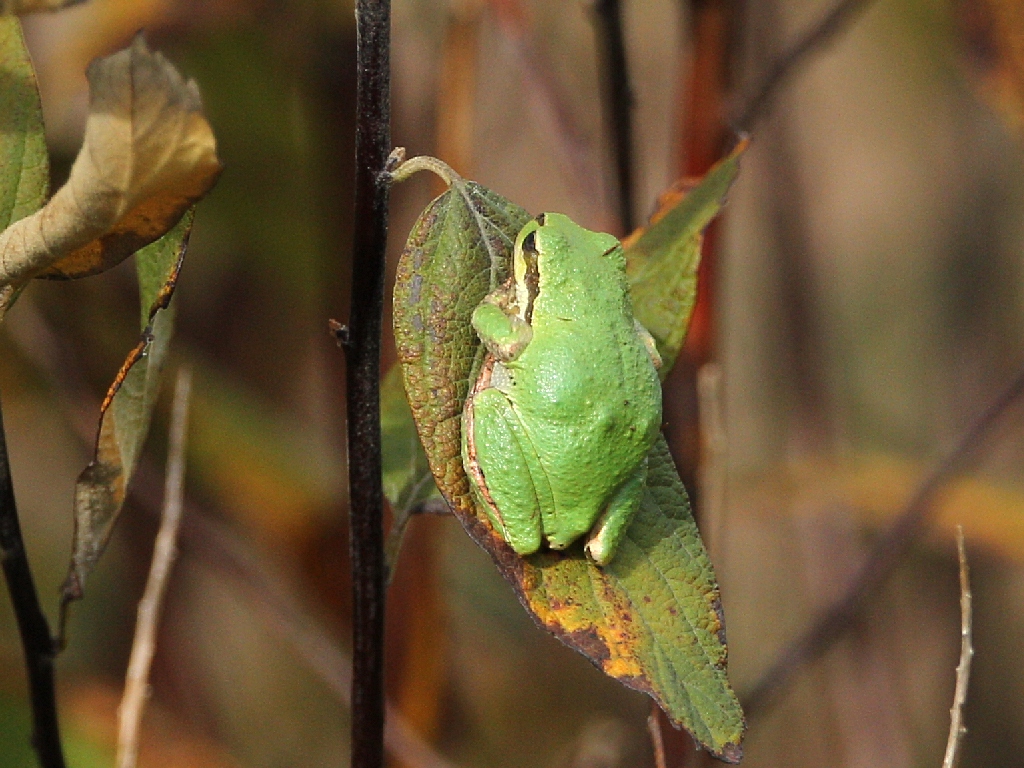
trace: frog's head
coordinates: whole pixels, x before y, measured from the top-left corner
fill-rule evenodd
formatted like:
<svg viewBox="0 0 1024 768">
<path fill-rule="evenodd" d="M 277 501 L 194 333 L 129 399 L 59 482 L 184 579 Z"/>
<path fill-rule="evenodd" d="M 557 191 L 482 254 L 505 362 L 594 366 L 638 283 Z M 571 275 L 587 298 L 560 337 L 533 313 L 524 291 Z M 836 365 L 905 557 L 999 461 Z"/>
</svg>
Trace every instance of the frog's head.
<svg viewBox="0 0 1024 768">
<path fill-rule="evenodd" d="M 517 304 L 520 309 L 520 317 L 529 323 L 531 319 L 533 303 L 543 283 L 560 283 L 588 270 L 593 261 L 615 254 L 622 261 L 618 239 L 609 234 L 590 231 L 578 225 L 565 215 L 557 213 L 542 213 L 522 228 L 515 242 L 513 258 L 513 273 Z"/>
</svg>

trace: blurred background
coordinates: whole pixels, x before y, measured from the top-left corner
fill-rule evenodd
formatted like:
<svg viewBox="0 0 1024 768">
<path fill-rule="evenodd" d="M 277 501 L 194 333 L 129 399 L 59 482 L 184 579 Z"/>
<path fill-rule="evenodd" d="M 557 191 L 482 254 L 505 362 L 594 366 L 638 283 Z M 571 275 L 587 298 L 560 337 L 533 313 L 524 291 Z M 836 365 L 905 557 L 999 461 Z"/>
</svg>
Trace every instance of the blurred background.
<svg viewBox="0 0 1024 768">
<path fill-rule="evenodd" d="M 748 126 L 753 138 L 723 218 L 709 239 L 707 290 L 686 353 L 667 384 L 667 428 L 722 583 L 734 687 L 744 697 L 785 646 L 849 588 L 861 563 L 920 483 L 1024 365 L 1024 11 L 1017 0 L 879 0 L 861 4 L 830 40 L 800 61 Z M 178 323 L 169 370 L 187 362 L 195 368 L 186 523 L 160 635 L 143 740 L 142 766 L 346 766 L 349 715 L 344 701 L 348 614 L 343 358 L 327 332 L 328 317 L 346 318 L 351 232 L 355 36 L 352 5 L 342 0 L 92 0 L 69 11 L 24 19 L 44 102 L 56 186 L 66 174 L 83 135 L 87 62 L 126 45 L 138 29 L 199 85 L 227 170 L 201 206 L 176 298 Z M 954 527 L 965 527 L 975 598 L 975 663 L 967 709 L 963 766 L 1018 765 L 1024 750 L 1024 409 L 1012 406 L 946 485 L 895 573 L 859 620 L 824 657 L 800 669 L 793 685 L 751 714 L 744 766 L 940 766 L 960 644 Z M 452 519 L 423 516 L 411 524 L 390 595 L 387 674 L 390 705 L 423 744 L 391 738 L 394 766 L 647 766 L 655 763 L 646 727 L 650 701 L 619 686 L 534 626 L 491 565 Z M 393 0 L 393 143 L 440 158 L 532 211 L 561 210 L 589 228 L 625 233 L 602 90 L 594 4 L 580 0 Z M 0 377 L 16 488 L 37 585 L 52 617 L 69 557 L 74 479 L 89 459 L 100 399 L 139 332 L 133 267 L 127 264 L 98 278 L 32 285 L 0 329 Z M 729 144 L 727 130 L 767 72 L 830 8 L 814 0 L 624 0 L 626 46 L 634 97 L 633 221 L 642 222 L 672 180 L 705 171 Z M 72 609 L 69 649 L 58 661 L 59 698 L 72 765 L 111 765 L 116 710 L 159 510 L 170 386 L 166 388 L 126 513 L 83 601 Z M 0 767 L 32 765 L 21 653 L 7 598 L 0 600 Z M 413 220 L 439 188 L 423 173 L 392 192 L 391 270 Z M 670 768 L 701 763 L 684 739 L 666 735 Z"/>
</svg>

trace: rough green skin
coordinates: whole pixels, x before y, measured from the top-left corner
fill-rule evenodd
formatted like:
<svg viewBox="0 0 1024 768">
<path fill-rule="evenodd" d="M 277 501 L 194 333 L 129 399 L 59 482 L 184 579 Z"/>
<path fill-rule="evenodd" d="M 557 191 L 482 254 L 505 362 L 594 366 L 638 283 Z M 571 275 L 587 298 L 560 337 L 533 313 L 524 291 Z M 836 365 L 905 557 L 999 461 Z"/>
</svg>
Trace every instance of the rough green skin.
<svg viewBox="0 0 1024 768">
<path fill-rule="evenodd" d="M 512 282 L 487 296 L 474 312 L 472 322 L 483 343 L 497 360 L 489 386 L 476 394 L 467 404 L 464 456 L 477 496 L 506 540 L 521 556 L 536 552 L 545 541 L 552 549 L 563 549 L 587 533 L 586 551 L 600 565 L 609 563 L 640 502 L 647 472 L 647 455 L 660 430 L 662 403 L 653 340 L 633 318 L 621 245 L 613 236 L 585 230 L 563 215 L 547 213 L 525 226 L 516 239 Z"/>
</svg>

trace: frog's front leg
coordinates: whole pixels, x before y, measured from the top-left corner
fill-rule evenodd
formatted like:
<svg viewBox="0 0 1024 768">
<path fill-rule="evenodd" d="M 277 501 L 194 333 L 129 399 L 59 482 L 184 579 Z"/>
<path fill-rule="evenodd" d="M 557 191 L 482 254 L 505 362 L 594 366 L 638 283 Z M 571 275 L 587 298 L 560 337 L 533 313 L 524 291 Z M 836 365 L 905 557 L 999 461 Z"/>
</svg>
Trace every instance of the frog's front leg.
<svg viewBox="0 0 1024 768">
<path fill-rule="evenodd" d="M 645 458 L 635 471 L 619 488 L 612 497 L 606 509 L 598 519 L 587 538 L 585 548 L 590 557 L 599 565 L 606 565 L 612 560 L 619 545 L 641 503 L 646 482 L 649 461 Z"/>
<path fill-rule="evenodd" d="M 516 315 L 510 315 L 489 296 L 473 311 L 471 322 L 482 342 L 495 358 L 504 363 L 516 359 L 532 338 L 532 327 Z"/>
<path fill-rule="evenodd" d="M 464 426 L 472 430 L 471 471 L 477 473 L 477 490 L 480 500 L 504 538 L 519 555 L 527 555 L 536 552 L 542 544 L 542 505 L 551 504 L 551 490 L 542 480 L 539 485 L 533 480 L 540 468 L 535 451 L 507 397 L 499 389 L 489 388 L 477 393 L 473 398 L 471 423 Z"/>
</svg>

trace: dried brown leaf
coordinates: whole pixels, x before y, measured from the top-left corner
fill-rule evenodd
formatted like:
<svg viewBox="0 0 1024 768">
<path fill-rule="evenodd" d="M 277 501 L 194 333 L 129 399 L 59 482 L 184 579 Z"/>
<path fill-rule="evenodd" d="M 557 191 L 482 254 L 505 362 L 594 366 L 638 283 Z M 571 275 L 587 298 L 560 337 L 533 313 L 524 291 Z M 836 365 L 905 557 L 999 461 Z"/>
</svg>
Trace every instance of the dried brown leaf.
<svg viewBox="0 0 1024 768">
<path fill-rule="evenodd" d="M 136 255 L 140 292 L 142 334 L 139 341 L 127 357 L 110 388 L 102 406 L 94 458 L 77 479 L 75 494 L 75 527 L 73 551 L 68 575 L 62 590 L 62 607 L 82 597 L 86 580 L 104 550 L 123 507 L 127 489 L 148 431 L 160 383 L 161 373 L 173 330 L 173 311 L 169 306 L 187 247 L 193 216 L 189 212 L 171 232 Z M 66 612 L 62 610 L 60 634 L 63 638 Z"/>
<path fill-rule="evenodd" d="M 199 92 L 193 81 L 186 81 L 162 55 L 150 51 L 140 35 L 129 48 L 93 63 L 88 70 L 91 102 L 84 143 L 66 183 L 42 209 L 0 233 L 0 285 L 17 284 L 33 276 L 52 278 L 75 278 L 102 272 L 167 233 L 180 219 L 187 209 L 210 189 L 221 171 L 212 130 L 202 113 Z"/>
</svg>

